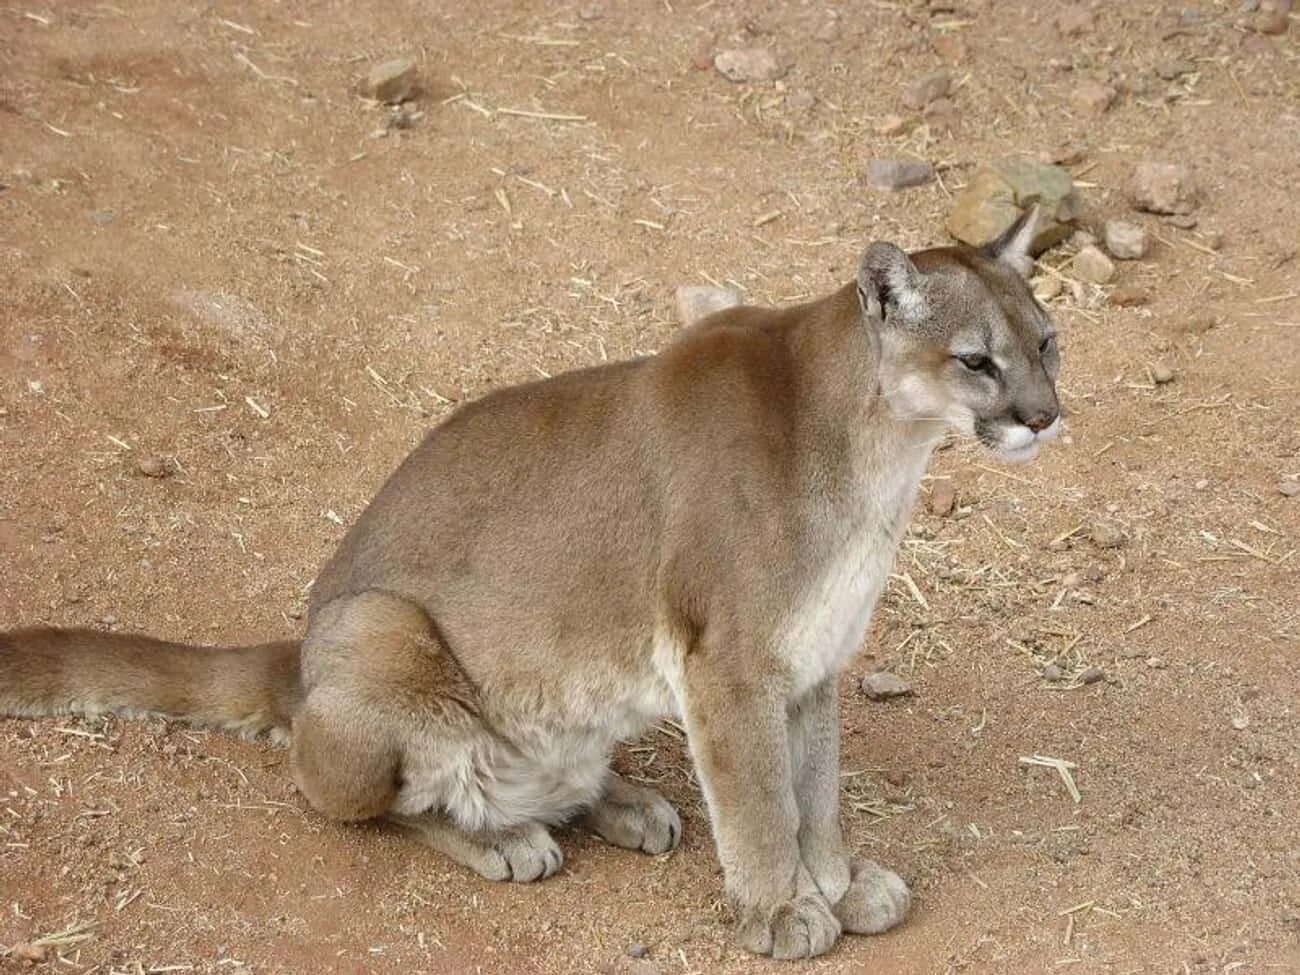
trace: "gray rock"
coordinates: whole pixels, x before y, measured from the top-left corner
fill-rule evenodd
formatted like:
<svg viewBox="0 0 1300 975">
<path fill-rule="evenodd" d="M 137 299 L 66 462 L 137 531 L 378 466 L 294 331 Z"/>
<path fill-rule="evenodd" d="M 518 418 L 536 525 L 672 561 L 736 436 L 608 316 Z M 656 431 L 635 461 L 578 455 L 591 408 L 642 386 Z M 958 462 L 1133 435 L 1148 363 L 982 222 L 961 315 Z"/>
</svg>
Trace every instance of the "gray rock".
<svg viewBox="0 0 1300 975">
<path fill-rule="evenodd" d="M 1045 680 L 1052 682 L 1060 681 L 1063 676 L 1063 671 L 1056 663 L 1052 662 L 1045 665 L 1042 671 L 1042 675 Z"/>
<path fill-rule="evenodd" d="M 1080 201 L 1069 172 L 1062 168 L 1016 157 L 1009 157 L 979 166 L 956 198 L 946 223 L 947 230 L 955 238 L 973 246 L 981 246 L 991 241 L 1008 228 L 1025 208 L 1037 200 L 1040 207 L 1038 230 L 1031 246 L 1032 253 L 1037 254 L 1069 237 L 1079 211 Z"/>
<path fill-rule="evenodd" d="M 951 479 L 946 478 L 934 481 L 928 500 L 928 506 L 932 514 L 941 517 L 946 517 L 953 511 L 956 506 L 957 495 L 956 488 Z"/>
<path fill-rule="evenodd" d="M 1150 368 L 1151 376 L 1154 382 L 1158 385 L 1162 385 L 1167 384 L 1173 381 L 1175 377 L 1175 372 L 1167 363 L 1161 362 L 1155 362 Z"/>
<path fill-rule="evenodd" d="M 867 165 L 865 175 L 866 183 L 876 189 L 895 190 L 923 185 L 932 181 L 935 176 L 934 167 L 927 161 L 884 159 L 870 159 Z"/>
<path fill-rule="evenodd" d="M 729 49 L 718 52 L 714 59 L 714 67 L 727 79 L 735 83 L 772 81 L 784 75 L 786 69 L 778 60 L 771 50 L 766 48 L 750 48 L 748 49 Z"/>
<path fill-rule="evenodd" d="M 1091 684 L 1096 683 L 1104 679 L 1105 675 L 1104 671 L 1100 668 L 1095 666 L 1089 666 L 1082 671 L 1078 676 L 1078 680 L 1084 684 Z"/>
<path fill-rule="evenodd" d="M 398 58 L 373 66 L 368 74 L 364 88 L 366 95 L 386 104 L 398 104 L 411 98 L 416 92 L 417 72 L 414 61 L 408 58 Z"/>
<path fill-rule="evenodd" d="M 1142 227 L 1125 221 L 1111 220 L 1104 225 L 1103 237 L 1106 249 L 1113 257 L 1122 260 L 1136 260 L 1145 256 L 1149 247 L 1148 233 Z"/>
<path fill-rule="evenodd" d="M 1196 204 L 1197 188 L 1193 175 L 1187 168 L 1179 164 L 1143 161 L 1135 168 L 1130 186 L 1130 196 L 1137 209 L 1162 214 L 1189 214 Z"/>
<path fill-rule="evenodd" d="M 1108 256 L 1094 245 L 1087 245 L 1078 251 L 1072 263 L 1072 269 L 1079 278 L 1094 284 L 1105 284 L 1113 279 L 1115 272 L 1115 266 Z"/>
<path fill-rule="evenodd" d="M 861 689 L 869 699 L 878 701 L 912 694 L 913 690 L 910 684 L 899 676 L 887 671 L 876 671 L 864 677 L 861 682 Z"/>
<path fill-rule="evenodd" d="M 1281 480 L 1278 485 L 1278 490 L 1283 496 L 1291 498 L 1300 496 L 1300 481 L 1292 480 Z"/>
<path fill-rule="evenodd" d="M 1060 279 L 1054 276 L 1049 275 L 1043 277 L 1035 278 L 1031 283 L 1033 293 L 1040 302 L 1047 302 L 1059 296 L 1063 289 L 1063 284 Z"/>
<path fill-rule="evenodd" d="M 914 110 L 922 109 L 931 103 L 948 95 L 951 88 L 951 74 L 945 70 L 939 70 L 927 74 L 910 83 L 903 89 L 902 100 L 905 105 Z"/>
</svg>

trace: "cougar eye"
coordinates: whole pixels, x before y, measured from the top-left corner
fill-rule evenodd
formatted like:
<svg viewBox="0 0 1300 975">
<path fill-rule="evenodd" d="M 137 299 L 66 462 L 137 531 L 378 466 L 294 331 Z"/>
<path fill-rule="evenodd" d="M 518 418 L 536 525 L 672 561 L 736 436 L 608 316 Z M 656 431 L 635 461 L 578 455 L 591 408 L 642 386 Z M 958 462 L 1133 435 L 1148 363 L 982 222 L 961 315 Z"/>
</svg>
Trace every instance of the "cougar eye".
<svg viewBox="0 0 1300 975">
<path fill-rule="evenodd" d="M 1048 352 L 1055 340 L 1055 335 L 1048 335 L 1041 341 L 1039 348 L 1040 355 L 1044 355 Z"/>
<path fill-rule="evenodd" d="M 980 354 L 967 354 L 955 356 L 961 363 L 964 367 L 973 372 L 987 372 L 992 374 L 994 370 L 993 364 L 987 356 Z"/>
</svg>

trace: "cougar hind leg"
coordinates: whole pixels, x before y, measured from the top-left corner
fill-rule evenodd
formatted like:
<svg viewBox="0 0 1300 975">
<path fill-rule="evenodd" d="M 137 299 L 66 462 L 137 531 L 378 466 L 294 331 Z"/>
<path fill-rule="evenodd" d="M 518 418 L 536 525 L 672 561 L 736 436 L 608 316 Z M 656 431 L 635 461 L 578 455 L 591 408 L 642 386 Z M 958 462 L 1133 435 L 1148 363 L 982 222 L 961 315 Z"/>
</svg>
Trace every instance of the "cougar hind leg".
<svg viewBox="0 0 1300 975">
<path fill-rule="evenodd" d="M 473 690 L 421 607 L 389 593 L 369 592 L 339 598 L 318 610 L 302 649 L 304 698 L 293 721 L 291 759 L 295 782 L 311 804 L 326 816 L 344 821 L 374 818 L 391 811 L 417 783 L 407 782 L 407 772 L 416 757 L 419 765 L 428 765 L 428 751 L 482 731 L 475 707 Z"/>
<path fill-rule="evenodd" d="M 303 647 L 304 700 L 294 719 L 291 758 L 295 782 L 311 804 L 327 817 L 347 821 L 385 817 L 425 844 L 490 879 L 532 881 L 555 874 L 562 862 L 562 854 L 541 821 L 563 819 L 544 769 L 534 764 L 534 756 L 502 738 L 480 715 L 477 694 L 421 607 L 389 593 L 370 592 L 338 599 L 319 609 Z"/>
</svg>

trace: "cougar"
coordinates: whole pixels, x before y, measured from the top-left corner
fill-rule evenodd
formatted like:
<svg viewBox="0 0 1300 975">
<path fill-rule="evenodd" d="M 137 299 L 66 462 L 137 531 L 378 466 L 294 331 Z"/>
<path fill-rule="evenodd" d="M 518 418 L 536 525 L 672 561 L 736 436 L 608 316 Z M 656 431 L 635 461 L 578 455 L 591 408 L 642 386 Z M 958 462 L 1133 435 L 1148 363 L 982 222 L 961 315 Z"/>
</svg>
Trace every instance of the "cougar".
<svg viewBox="0 0 1300 975">
<path fill-rule="evenodd" d="M 555 874 L 563 859 L 549 828 L 575 821 L 616 846 L 663 855 L 683 836 L 680 817 L 661 795 L 610 770 L 612 749 L 668 715 L 681 720 L 707 807 L 739 943 L 753 952 L 791 959 L 826 953 L 841 933 L 874 934 L 895 926 L 910 908 L 910 890 L 895 872 L 849 854 L 839 824 L 838 675 L 862 643 L 935 442 L 951 428 L 1010 459 L 1028 460 L 1058 430 L 1057 349 L 1052 323 L 1023 280 L 1036 213 L 1032 210 L 986 248 L 944 247 L 911 253 L 881 241 L 866 249 L 855 280 L 819 300 L 786 308 L 728 306 L 691 323 L 659 353 L 499 390 L 452 413 L 403 461 L 345 537 L 312 587 L 305 638 L 245 647 L 205 648 L 81 629 L 28 628 L 0 634 L 0 712 L 20 716 L 78 712 L 154 713 L 287 741 L 295 785 L 319 813 L 342 822 L 386 817 L 434 849 L 489 878 L 529 882 Z"/>
</svg>

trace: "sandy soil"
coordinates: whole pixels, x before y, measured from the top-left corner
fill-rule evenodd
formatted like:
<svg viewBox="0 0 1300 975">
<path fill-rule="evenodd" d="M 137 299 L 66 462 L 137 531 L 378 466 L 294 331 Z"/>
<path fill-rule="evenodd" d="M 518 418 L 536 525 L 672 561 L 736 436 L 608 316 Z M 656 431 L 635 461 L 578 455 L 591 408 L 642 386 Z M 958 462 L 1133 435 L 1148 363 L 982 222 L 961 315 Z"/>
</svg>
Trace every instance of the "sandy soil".
<svg viewBox="0 0 1300 975">
<path fill-rule="evenodd" d="M 755 302 L 786 302 L 840 285 L 872 238 L 919 246 L 941 240 L 951 196 L 981 160 L 1087 142 L 1075 171 L 1090 226 L 1126 213 L 1155 235 L 1148 259 L 1121 265 L 1114 286 L 1069 288 L 1053 304 L 1062 335 L 1068 438 L 1031 467 L 1005 468 L 962 446 L 940 452 L 933 473 L 956 484 L 957 510 L 941 516 L 922 503 L 867 645 L 845 676 L 846 824 L 853 846 L 899 869 L 916 887 L 915 916 L 887 937 L 847 940 L 809 968 L 829 972 L 1300 972 L 1300 501 L 1279 488 L 1300 475 L 1300 239 L 1300 22 L 1279 37 L 1250 32 L 1235 2 L 1100 3 L 1077 35 L 1059 29 L 1065 3 L 599 3 L 120 3 L 42 2 L 0 8 L 0 625 L 96 625 L 198 641 L 243 641 L 298 634 L 305 589 L 348 523 L 421 433 L 459 403 L 499 385 L 662 347 L 673 335 L 672 290 L 682 282 L 735 282 Z M 649 860 L 566 833 L 566 869 L 540 886 L 494 886 L 389 832 L 323 823 L 291 789 L 282 750 L 152 721 L 0 720 L 0 951 L 44 940 L 44 963 L 0 956 L 0 970 L 65 972 L 721 972 L 789 970 L 732 948 L 706 818 L 680 742 L 669 727 L 624 750 L 619 766 L 659 784 L 684 813 L 688 838 L 675 855 Z M 1194 229 L 1131 212 L 1123 188 L 1142 158 L 1185 162 L 1203 187 Z M 370 64 L 401 53 L 416 58 L 426 90 L 399 120 L 355 91 Z M 956 84 L 950 103 L 907 132 L 879 135 L 911 80 L 946 65 Z M 863 186 L 864 160 L 879 155 L 934 160 L 941 180 L 895 195 Z M 771 47 L 789 68 L 780 82 L 731 83 L 707 64 L 724 47 Z M 884 665 L 913 682 L 914 697 L 873 704 L 855 689 L 862 674 Z M 1095 115 L 1074 95 L 1089 80 L 1115 88 L 1116 104 Z M 1074 762 L 1077 803 L 1055 770 L 1019 761 L 1035 754 Z M 1106 297 L 1117 286 L 1145 288 L 1147 306 L 1117 309 Z M 1170 81 L 1158 69 L 1181 57 L 1195 69 Z M 1044 258 L 1070 278 L 1068 246 Z"/>
</svg>

